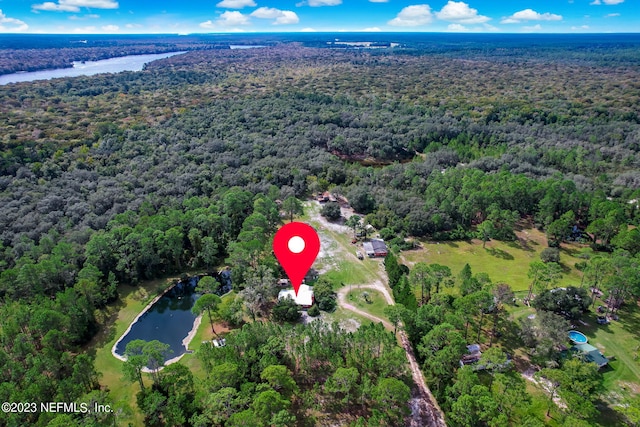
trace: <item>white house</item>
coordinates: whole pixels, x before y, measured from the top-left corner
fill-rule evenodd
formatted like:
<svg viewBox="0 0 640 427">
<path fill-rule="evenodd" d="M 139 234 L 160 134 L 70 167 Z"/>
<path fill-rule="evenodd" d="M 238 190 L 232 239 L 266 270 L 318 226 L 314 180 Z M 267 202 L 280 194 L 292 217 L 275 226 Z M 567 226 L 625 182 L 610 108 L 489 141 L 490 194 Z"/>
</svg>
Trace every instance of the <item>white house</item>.
<svg viewBox="0 0 640 427">
<path fill-rule="evenodd" d="M 297 297 L 293 289 L 285 290 L 281 290 L 278 295 L 278 299 L 290 298 L 294 300 L 296 304 L 304 308 L 308 308 L 312 306 L 314 302 L 314 295 L 313 288 L 307 285 L 303 284 L 299 287 Z"/>
</svg>

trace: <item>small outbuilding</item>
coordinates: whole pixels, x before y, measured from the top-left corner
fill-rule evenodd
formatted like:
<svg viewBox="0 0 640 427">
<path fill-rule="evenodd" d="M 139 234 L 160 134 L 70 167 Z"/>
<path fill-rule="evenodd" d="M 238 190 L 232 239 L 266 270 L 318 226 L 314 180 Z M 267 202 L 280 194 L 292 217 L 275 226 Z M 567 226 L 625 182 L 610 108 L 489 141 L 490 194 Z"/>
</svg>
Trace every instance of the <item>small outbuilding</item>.
<svg viewBox="0 0 640 427">
<path fill-rule="evenodd" d="M 384 240 L 380 239 L 372 239 L 369 241 L 363 243 L 363 248 L 368 257 L 372 258 L 375 257 L 384 257 L 388 254 L 388 250 Z"/>
<path fill-rule="evenodd" d="M 467 346 L 468 353 L 463 356 L 459 363 L 461 367 L 467 365 L 471 365 L 477 363 L 480 359 L 482 355 L 481 349 L 479 344 L 472 344 Z"/>
<path fill-rule="evenodd" d="M 596 364 L 600 368 L 601 368 L 607 365 L 610 360 L 602 354 L 597 348 L 587 343 L 583 343 L 581 344 L 577 344 L 572 347 L 571 350 L 578 353 L 586 362 L 592 362 Z"/>
</svg>

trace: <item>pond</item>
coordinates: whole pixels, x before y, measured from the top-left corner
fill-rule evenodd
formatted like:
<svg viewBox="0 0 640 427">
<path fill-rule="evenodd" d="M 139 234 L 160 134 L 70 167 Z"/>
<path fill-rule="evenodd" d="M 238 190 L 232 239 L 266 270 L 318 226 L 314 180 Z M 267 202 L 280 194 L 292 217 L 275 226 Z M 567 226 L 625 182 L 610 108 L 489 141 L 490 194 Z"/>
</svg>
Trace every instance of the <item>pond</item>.
<svg viewBox="0 0 640 427">
<path fill-rule="evenodd" d="M 195 288 L 198 281 L 198 277 L 194 277 L 185 282 L 179 282 L 172 288 L 154 302 L 135 319 L 128 330 L 113 347 L 113 355 L 124 361 L 124 352 L 128 343 L 136 339 L 147 341 L 157 340 L 168 345 L 171 351 L 165 361 L 180 357 L 187 352 L 187 347 L 197 328 L 195 322 L 197 316 L 193 314 L 191 310 L 195 302 L 200 295 L 195 292 Z"/>
</svg>

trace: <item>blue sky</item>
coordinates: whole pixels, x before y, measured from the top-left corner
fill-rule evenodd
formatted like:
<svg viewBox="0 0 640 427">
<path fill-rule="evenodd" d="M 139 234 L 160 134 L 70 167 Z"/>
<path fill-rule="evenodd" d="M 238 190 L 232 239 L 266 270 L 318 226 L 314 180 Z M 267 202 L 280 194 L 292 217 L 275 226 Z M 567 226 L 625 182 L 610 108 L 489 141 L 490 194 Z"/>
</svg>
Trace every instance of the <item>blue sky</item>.
<svg viewBox="0 0 640 427">
<path fill-rule="evenodd" d="M 515 33 L 524 32 L 573 33 L 640 32 L 640 0 L 503 0 L 499 1 L 477 0 L 462 1 L 432 0 L 203 0 L 0 0 L 0 32 L 5 33 L 191 33 L 337 31 L 447 32 L 494 32 Z"/>
</svg>

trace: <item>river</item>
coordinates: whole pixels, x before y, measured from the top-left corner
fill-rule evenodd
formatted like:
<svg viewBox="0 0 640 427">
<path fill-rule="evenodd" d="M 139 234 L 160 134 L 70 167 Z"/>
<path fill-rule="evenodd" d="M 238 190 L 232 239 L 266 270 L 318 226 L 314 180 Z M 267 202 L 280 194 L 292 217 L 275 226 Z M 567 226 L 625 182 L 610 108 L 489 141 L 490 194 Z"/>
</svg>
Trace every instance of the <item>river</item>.
<svg viewBox="0 0 640 427">
<path fill-rule="evenodd" d="M 35 81 L 36 80 L 46 80 L 54 78 L 84 76 L 93 75 L 103 73 L 116 73 L 124 71 L 138 71 L 142 70 L 144 65 L 153 61 L 184 53 L 186 52 L 170 52 L 159 54 L 132 55 L 96 61 L 74 62 L 72 68 L 67 68 L 29 72 L 22 72 L 4 75 L 0 76 L 0 85 L 5 85 L 11 83 Z"/>
</svg>

